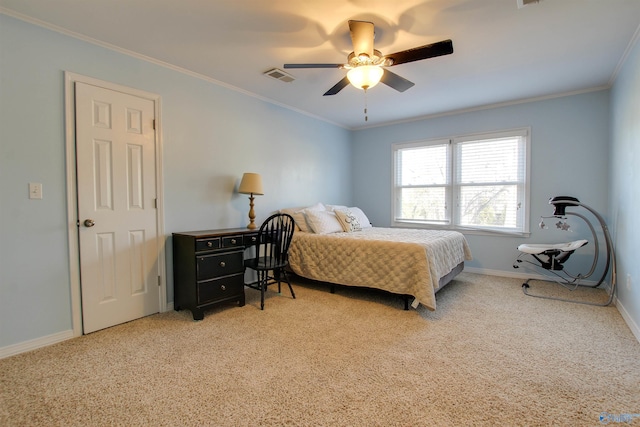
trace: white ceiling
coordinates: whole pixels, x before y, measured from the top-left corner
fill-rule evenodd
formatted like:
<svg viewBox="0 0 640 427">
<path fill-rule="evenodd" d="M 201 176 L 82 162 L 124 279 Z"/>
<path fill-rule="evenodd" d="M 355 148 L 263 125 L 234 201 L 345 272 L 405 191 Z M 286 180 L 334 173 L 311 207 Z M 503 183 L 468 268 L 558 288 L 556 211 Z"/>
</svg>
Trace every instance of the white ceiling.
<svg viewBox="0 0 640 427">
<path fill-rule="evenodd" d="M 355 129 L 499 103 L 605 87 L 609 86 L 630 45 L 638 36 L 640 21 L 640 0 L 546 0 L 519 9 L 515 0 L 100 0 L 0 0 L 0 12 L 141 55 L 202 76 L 227 86 L 351 129 Z M 453 39 L 454 51 L 451 55 L 395 66 L 392 71 L 414 82 L 415 86 L 402 94 L 381 83 L 367 92 L 368 122 L 364 121 L 365 92 L 349 86 L 334 96 L 321 96 L 346 74 L 342 69 L 287 69 L 297 80 L 286 83 L 261 75 L 269 69 L 282 67 L 284 63 L 342 63 L 352 49 L 347 23 L 349 19 L 368 20 L 376 25 L 375 48 L 387 54 L 447 39 Z"/>
</svg>

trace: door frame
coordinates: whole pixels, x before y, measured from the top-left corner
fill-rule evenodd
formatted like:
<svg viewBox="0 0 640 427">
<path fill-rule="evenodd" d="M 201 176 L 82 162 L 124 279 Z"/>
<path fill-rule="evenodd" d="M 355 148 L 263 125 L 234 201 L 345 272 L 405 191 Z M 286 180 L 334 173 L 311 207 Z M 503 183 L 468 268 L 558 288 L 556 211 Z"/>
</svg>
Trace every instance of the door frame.
<svg viewBox="0 0 640 427">
<path fill-rule="evenodd" d="M 71 305 L 72 313 L 72 328 L 74 337 L 83 335 L 80 263 L 78 201 L 76 162 L 75 101 L 75 83 L 80 82 L 131 95 L 150 100 L 154 103 L 156 188 L 157 203 L 156 214 L 158 245 L 157 263 L 160 284 L 159 301 L 159 312 L 167 312 L 167 290 L 165 248 L 163 188 L 162 136 L 161 127 L 161 99 L 159 95 L 82 75 L 71 72 L 65 70 L 64 74 L 65 88 L 65 129 L 66 151 L 66 173 L 68 236 Z"/>
</svg>

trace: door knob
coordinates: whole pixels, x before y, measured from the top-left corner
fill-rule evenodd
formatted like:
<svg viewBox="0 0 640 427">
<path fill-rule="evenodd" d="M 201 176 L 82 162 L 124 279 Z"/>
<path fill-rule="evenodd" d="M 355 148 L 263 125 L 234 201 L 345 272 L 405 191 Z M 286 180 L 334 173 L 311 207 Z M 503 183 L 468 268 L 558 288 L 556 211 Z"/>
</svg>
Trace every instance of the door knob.
<svg viewBox="0 0 640 427">
<path fill-rule="evenodd" d="M 84 221 L 84 225 L 87 227 L 93 227 L 95 225 L 95 221 L 91 219 L 87 219 Z"/>
</svg>

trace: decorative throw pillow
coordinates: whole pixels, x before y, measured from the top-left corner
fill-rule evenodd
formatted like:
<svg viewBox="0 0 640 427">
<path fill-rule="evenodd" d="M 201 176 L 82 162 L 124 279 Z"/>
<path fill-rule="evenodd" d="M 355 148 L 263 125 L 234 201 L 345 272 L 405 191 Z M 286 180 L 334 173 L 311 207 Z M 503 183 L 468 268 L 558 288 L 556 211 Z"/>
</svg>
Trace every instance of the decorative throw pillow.
<svg viewBox="0 0 640 427">
<path fill-rule="evenodd" d="M 280 213 L 288 214 L 292 216 L 296 225 L 296 231 L 302 230 L 301 224 L 305 229 L 307 229 L 305 219 L 303 213 L 300 213 L 298 217 L 295 213 L 300 212 L 306 207 L 297 207 L 295 208 L 290 208 L 280 209 Z"/>
<path fill-rule="evenodd" d="M 339 232 L 343 232 L 343 228 L 337 219 L 335 212 L 311 210 L 305 210 L 304 213 L 307 223 L 312 231 L 317 234 L 326 234 Z"/>
<path fill-rule="evenodd" d="M 304 215 L 304 210 L 301 210 L 291 213 L 291 215 L 294 219 L 294 221 L 299 230 L 303 232 L 308 232 L 310 231 L 308 226 L 306 222 L 306 219 Z"/>
<path fill-rule="evenodd" d="M 336 210 L 335 212 L 336 216 L 342 227 L 343 231 L 348 232 L 362 231 L 362 228 L 358 219 L 349 209 L 344 210 Z"/>
<path fill-rule="evenodd" d="M 362 228 L 367 228 L 372 227 L 372 226 L 368 218 L 365 214 L 360 208 L 356 207 L 350 207 L 348 208 L 352 213 L 358 220 Z"/>
<path fill-rule="evenodd" d="M 325 206 L 319 202 L 312 206 L 308 207 L 288 208 L 279 210 L 282 213 L 286 213 L 292 216 L 296 225 L 297 230 L 304 232 L 313 232 L 309 227 L 306 221 L 304 213 L 305 210 L 325 210 Z"/>
</svg>

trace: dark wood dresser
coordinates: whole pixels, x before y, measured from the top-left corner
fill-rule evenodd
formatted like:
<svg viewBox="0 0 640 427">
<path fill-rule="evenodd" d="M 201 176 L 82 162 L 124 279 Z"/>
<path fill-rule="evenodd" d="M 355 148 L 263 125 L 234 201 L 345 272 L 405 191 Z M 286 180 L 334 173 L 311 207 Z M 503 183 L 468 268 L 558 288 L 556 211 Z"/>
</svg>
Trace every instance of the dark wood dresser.
<svg viewBox="0 0 640 427">
<path fill-rule="evenodd" d="M 244 228 L 226 229 L 173 233 L 174 310 L 189 309 L 192 313 L 194 320 L 201 320 L 205 317 L 203 310 L 215 304 L 230 302 L 236 302 L 241 306 L 245 305 L 244 282 L 244 250 L 255 242 L 258 232 Z"/>
</svg>

